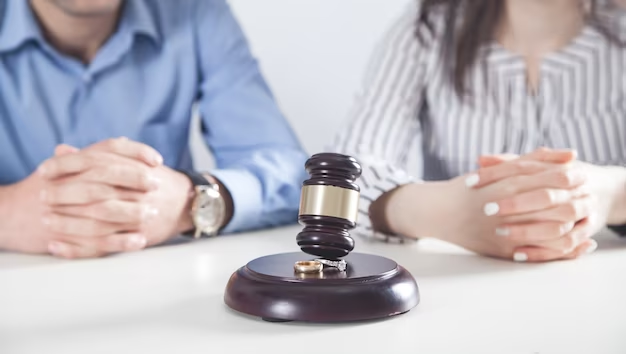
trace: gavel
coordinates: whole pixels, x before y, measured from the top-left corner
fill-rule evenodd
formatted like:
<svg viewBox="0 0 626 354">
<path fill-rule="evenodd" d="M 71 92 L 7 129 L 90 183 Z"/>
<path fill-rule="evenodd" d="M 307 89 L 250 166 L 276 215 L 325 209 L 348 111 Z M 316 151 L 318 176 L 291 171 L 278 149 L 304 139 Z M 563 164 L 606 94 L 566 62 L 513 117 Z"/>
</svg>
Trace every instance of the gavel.
<svg viewBox="0 0 626 354">
<path fill-rule="evenodd" d="M 311 157 L 304 166 L 311 177 L 303 182 L 298 220 L 303 227 L 296 237 L 296 241 L 302 252 L 287 253 L 264 256 L 251 261 L 236 271 L 229 280 L 224 297 L 225 303 L 234 310 L 272 322 L 283 322 L 294 321 L 331 323 L 378 319 L 393 316 L 407 312 L 419 303 L 419 292 L 416 282 L 408 271 L 392 260 L 381 256 L 353 252 L 356 243 L 349 233 L 357 224 L 360 189 L 356 182 L 362 171 L 360 164 L 353 157 L 332 153 L 321 153 Z"/>
<path fill-rule="evenodd" d="M 360 194 L 360 189 L 356 182 L 361 174 L 361 167 L 355 159 L 349 156 L 329 153 L 315 154 L 306 162 L 305 167 L 310 176 L 303 184 L 298 221 L 304 226 L 303 230 L 297 235 L 296 240 L 302 251 L 308 254 L 332 260 L 347 256 L 354 249 L 355 243 L 348 231 L 356 227 Z"/>
</svg>

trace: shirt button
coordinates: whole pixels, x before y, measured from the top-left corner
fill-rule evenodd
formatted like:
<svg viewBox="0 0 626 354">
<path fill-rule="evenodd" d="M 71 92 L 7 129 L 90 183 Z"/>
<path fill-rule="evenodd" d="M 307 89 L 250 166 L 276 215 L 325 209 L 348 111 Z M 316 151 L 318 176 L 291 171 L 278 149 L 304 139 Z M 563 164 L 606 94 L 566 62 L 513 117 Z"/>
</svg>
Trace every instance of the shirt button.
<svg viewBox="0 0 626 354">
<path fill-rule="evenodd" d="M 88 84 L 92 82 L 92 76 L 89 74 L 83 74 L 82 78 L 83 82 Z"/>
</svg>

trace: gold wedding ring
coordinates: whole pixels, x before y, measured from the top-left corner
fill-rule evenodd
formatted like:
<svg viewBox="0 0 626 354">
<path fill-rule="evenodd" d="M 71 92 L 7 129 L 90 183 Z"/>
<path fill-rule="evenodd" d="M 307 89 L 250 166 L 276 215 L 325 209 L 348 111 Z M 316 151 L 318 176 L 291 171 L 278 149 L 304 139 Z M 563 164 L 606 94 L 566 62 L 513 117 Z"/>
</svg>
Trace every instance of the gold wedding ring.
<svg viewBox="0 0 626 354">
<path fill-rule="evenodd" d="M 323 268 L 323 264 L 321 262 L 317 261 L 299 261 L 294 264 L 294 269 L 296 273 L 303 274 L 311 274 L 318 273 L 322 272 Z"/>
<path fill-rule="evenodd" d="M 320 272 L 316 273 L 296 273 L 297 278 L 302 280 L 311 279 L 323 279 L 324 277 L 324 272 Z"/>
</svg>

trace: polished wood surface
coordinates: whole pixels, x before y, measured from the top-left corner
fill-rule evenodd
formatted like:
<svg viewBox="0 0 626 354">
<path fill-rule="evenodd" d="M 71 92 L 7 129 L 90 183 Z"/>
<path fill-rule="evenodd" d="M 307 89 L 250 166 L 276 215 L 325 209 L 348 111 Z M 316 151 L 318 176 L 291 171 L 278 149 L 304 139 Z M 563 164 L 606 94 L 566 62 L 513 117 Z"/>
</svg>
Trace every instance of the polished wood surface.
<svg viewBox="0 0 626 354">
<path fill-rule="evenodd" d="M 261 257 L 252 261 L 232 275 L 227 286 L 224 299 L 227 305 L 240 312 L 272 321 L 333 322 L 348 322 L 386 318 L 409 311 L 419 303 L 419 291 L 415 281 L 409 272 L 390 259 L 376 255 L 353 253 L 345 258 L 349 266 L 344 273 L 328 267 L 321 274 L 296 274 L 293 267 L 295 262 L 316 259 L 304 253 L 298 252 Z"/>
<path fill-rule="evenodd" d="M 322 257 L 328 259 L 338 259 L 346 256 L 355 248 L 355 242 L 348 232 L 354 226 L 348 220 L 328 216 L 302 215 L 299 218 L 299 222 L 305 226 L 301 232 L 296 237 L 296 241 L 301 250 L 310 255 Z"/>
</svg>

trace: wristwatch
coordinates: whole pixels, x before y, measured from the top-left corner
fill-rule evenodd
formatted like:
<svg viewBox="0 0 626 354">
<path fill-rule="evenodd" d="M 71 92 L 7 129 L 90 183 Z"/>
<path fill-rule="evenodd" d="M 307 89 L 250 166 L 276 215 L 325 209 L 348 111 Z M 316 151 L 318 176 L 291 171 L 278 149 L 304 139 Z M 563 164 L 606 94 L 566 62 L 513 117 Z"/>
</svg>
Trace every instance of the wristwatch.
<svg viewBox="0 0 626 354">
<path fill-rule="evenodd" d="M 184 234 L 185 236 L 189 236 L 197 239 L 203 237 L 211 237 L 216 236 L 223 225 L 226 214 L 226 207 L 224 197 L 221 192 L 219 184 L 210 181 L 200 173 L 192 171 L 180 171 L 190 179 L 193 185 L 194 189 L 192 204 L 190 212 L 194 226 L 194 229 Z"/>
</svg>

